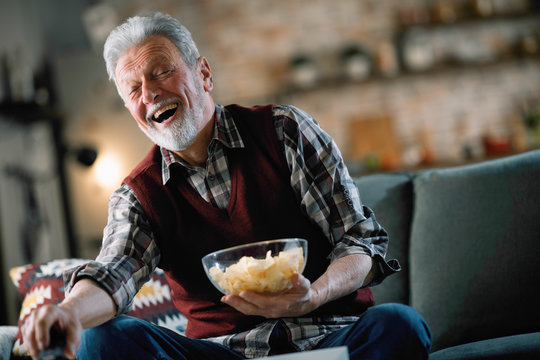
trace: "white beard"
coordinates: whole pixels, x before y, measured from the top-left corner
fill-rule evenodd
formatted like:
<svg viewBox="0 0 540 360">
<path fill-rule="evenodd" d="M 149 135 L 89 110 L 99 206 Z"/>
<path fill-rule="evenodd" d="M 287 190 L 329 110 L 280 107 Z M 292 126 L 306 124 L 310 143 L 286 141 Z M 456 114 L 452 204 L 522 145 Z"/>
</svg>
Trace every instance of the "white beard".
<svg viewBox="0 0 540 360">
<path fill-rule="evenodd" d="M 153 122 L 149 121 L 150 128 L 144 129 L 139 125 L 140 129 L 156 144 L 171 151 L 182 151 L 188 148 L 194 141 L 199 132 L 198 124 L 201 124 L 203 119 L 203 100 L 200 93 L 194 108 L 186 110 L 182 103 L 178 103 L 180 108 L 172 121 L 166 129 L 158 129 Z"/>
</svg>

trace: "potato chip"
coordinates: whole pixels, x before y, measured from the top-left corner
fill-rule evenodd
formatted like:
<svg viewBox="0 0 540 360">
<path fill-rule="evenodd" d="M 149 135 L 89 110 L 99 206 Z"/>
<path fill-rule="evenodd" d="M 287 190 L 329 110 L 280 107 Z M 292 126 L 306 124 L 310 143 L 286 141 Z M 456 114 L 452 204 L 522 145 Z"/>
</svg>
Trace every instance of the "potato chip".
<svg viewBox="0 0 540 360">
<path fill-rule="evenodd" d="M 303 266 L 304 261 L 303 250 L 301 247 L 291 249 L 282 251 L 276 256 L 272 256 L 271 251 L 267 251 L 265 259 L 256 259 L 250 256 L 243 256 L 237 263 L 230 266 L 223 271 L 216 266 L 209 269 L 209 273 L 213 280 L 228 294 L 237 294 L 245 290 L 254 291 L 260 293 L 278 293 L 290 288 L 291 284 L 290 280 L 293 274 L 300 272 Z"/>
</svg>

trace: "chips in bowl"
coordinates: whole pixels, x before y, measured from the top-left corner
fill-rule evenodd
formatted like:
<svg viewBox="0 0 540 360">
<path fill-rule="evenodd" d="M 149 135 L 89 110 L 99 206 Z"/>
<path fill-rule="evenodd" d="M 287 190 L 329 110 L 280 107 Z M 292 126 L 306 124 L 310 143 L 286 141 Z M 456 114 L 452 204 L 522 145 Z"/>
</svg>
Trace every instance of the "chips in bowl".
<svg viewBox="0 0 540 360">
<path fill-rule="evenodd" d="M 281 293 L 291 287 L 291 278 L 294 273 L 302 273 L 305 266 L 307 255 L 307 241 L 303 239 L 291 238 L 287 239 L 271 240 L 243 245 L 214 252 L 203 257 L 202 261 L 207 275 L 216 288 L 225 294 L 237 294 L 245 290 L 269 294 Z"/>
</svg>

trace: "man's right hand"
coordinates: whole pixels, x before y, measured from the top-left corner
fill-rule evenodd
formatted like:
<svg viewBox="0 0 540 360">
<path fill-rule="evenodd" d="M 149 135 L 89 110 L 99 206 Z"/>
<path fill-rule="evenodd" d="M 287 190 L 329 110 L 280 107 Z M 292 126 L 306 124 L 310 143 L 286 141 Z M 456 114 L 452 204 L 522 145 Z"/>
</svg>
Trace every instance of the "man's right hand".
<svg viewBox="0 0 540 360">
<path fill-rule="evenodd" d="M 28 318 L 22 328 L 23 340 L 29 354 L 36 360 L 40 351 L 46 349 L 49 344 L 50 329 L 55 325 L 65 336 L 65 343 L 64 354 L 71 359 L 75 359 L 77 351 L 81 343 L 82 329 L 97 326 L 111 319 L 116 313 L 115 303 L 110 295 L 95 282 L 87 278 L 77 281 L 67 296 L 61 304 L 57 305 L 47 304 L 33 311 Z"/>
<path fill-rule="evenodd" d="M 73 310 L 66 306 L 49 304 L 46 304 L 33 311 L 24 323 L 22 330 L 23 340 L 26 350 L 36 360 L 41 351 L 48 348 L 50 341 L 50 330 L 55 325 L 65 337 L 64 355 L 70 359 L 75 359 L 77 350 L 80 345 L 82 326 Z"/>
</svg>

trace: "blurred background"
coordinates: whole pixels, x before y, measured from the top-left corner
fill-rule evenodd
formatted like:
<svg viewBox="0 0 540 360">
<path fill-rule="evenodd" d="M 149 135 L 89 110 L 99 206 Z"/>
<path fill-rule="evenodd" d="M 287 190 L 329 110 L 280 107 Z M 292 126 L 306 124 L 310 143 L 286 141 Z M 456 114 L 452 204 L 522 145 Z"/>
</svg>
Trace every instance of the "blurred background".
<svg viewBox="0 0 540 360">
<path fill-rule="evenodd" d="M 214 97 L 217 103 L 251 105 L 267 103 L 291 103 L 309 112 L 336 141 L 354 177 L 373 172 L 412 170 L 469 163 L 540 147 L 540 0 L 157 0 L 153 1 L 125 0 L 0 0 L 0 289 L 0 323 L 15 323 L 17 302 L 8 274 L 13 266 L 67 257 L 93 258 L 98 252 L 107 215 L 108 196 L 152 146 L 134 123 L 106 75 L 101 53 L 107 33 L 126 17 L 156 11 L 168 12 L 190 29 L 202 55 L 208 58 L 214 73 Z"/>
</svg>

